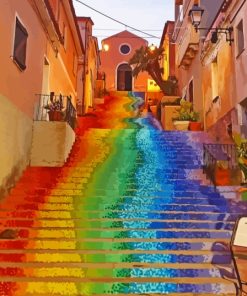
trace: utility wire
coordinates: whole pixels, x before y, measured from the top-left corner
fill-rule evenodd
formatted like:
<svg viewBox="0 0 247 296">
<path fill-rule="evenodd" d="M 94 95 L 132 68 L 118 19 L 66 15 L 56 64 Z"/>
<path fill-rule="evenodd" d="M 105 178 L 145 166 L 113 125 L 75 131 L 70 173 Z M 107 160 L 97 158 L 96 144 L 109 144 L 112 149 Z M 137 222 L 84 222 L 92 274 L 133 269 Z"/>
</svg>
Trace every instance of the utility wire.
<svg viewBox="0 0 247 296">
<path fill-rule="evenodd" d="M 94 30 L 101 31 L 118 31 L 121 29 L 111 29 L 97 28 L 93 28 Z M 163 31 L 161 30 L 156 29 L 158 30 L 144 30 L 144 29 L 142 30 L 147 32 L 148 31 L 154 31 L 158 32 L 159 31 Z M 134 30 L 129 30 L 132 31 Z"/>
<path fill-rule="evenodd" d="M 133 29 L 135 31 L 137 31 L 150 37 L 160 39 L 159 37 L 152 35 L 141 30 L 137 29 L 122 22 L 116 19 L 101 12 L 90 6 L 79 0 L 74 0 L 77 2 L 81 4 L 98 13 L 106 17 L 107 18 L 111 19 L 111 20 L 116 22 L 120 24 L 125 26 L 126 27 Z"/>
<path fill-rule="evenodd" d="M 155 37 L 140 36 L 135 36 L 137 37 L 133 36 L 128 36 L 128 38 L 138 39 L 141 38 L 149 39 L 149 38 L 151 39 Z M 97 35 L 93 34 L 94 37 L 104 38 L 105 37 L 109 37 L 109 35 Z M 126 39 L 126 36 L 114 36 L 114 38 L 122 38 Z"/>
</svg>

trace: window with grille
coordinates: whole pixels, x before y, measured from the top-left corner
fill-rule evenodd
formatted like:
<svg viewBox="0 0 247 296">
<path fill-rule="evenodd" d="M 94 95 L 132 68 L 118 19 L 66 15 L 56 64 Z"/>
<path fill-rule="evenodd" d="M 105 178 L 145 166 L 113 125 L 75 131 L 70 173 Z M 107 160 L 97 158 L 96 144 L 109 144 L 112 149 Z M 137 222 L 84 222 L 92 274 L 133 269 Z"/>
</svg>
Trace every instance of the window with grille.
<svg viewBox="0 0 247 296">
<path fill-rule="evenodd" d="M 13 58 L 14 60 L 21 69 L 21 70 L 25 70 L 26 68 L 26 54 L 27 42 L 28 34 L 26 29 L 25 28 L 18 19 L 17 17 L 16 19 L 15 34 L 14 43 L 14 47 Z"/>
</svg>

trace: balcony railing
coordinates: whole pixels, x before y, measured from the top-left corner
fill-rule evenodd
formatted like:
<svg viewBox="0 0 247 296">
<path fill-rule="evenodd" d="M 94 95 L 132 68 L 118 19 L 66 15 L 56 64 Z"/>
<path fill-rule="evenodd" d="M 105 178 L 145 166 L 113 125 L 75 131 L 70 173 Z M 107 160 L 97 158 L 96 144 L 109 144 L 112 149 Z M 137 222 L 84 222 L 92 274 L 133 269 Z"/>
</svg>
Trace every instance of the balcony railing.
<svg viewBox="0 0 247 296">
<path fill-rule="evenodd" d="M 188 23 L 186 27 L 183 32 L 179 33 L 181 34 L 181 40 L 178 47 L 177 56 L 177 62 L 178 66 L 182 66 L 189 67 L 192 62 L 192 61 L 199 49 L 199 35 L 195 30 L 192 24 Z"/>
<path fill-rule="evenodd" d="M 237 155 L 236 148 L 234 144 L 204 144 L 203 147 L 203 170 L 207 177 L 214 185 L 215 186 L 217 185 L 216 178 L 216 170 L 219 163 L 219 162 L 223 162 L 226 167 L 226 169 L 236 169 L 238 166 Z"/>
<path fill-rule="evenodd" d="M 34 120 L 37 121 L 64 121 L 68 123 L 71 127 L 73 129 L 75 128 L 76 118 L 76 110 L 72 103 L 71 98 L 70 96 L 56 95 L 53 94 L 55 93 L 50 93 L 50 95 L 44 94 L 40 94 L 36 95 L 38 98 L 38 106 L 36 110 Z"/>
</svg>

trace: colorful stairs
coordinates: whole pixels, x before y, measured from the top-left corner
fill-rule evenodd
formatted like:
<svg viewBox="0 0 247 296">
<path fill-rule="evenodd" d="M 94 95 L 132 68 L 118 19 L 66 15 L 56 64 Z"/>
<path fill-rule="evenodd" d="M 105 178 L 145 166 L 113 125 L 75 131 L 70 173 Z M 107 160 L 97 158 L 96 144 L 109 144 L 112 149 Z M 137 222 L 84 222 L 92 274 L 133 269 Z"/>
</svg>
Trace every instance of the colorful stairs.
<svg viewBox="0 0 247 296">
<path fill-rule="evenodd" d="M 95 117 L 81 119 L 81 124 L 78 129 L 78 136 L 67 164 L 62 168 L 29 168 L 10 195 L 0 203 L 0 274 L 1 278 L 0 295 L 34 296 L 49 295 L 161 295 L 165 294 L 174 295 L 236 295 L 230 254 L 227 247 L 236 218 L 247 211 L 246 203 L 228 201 L 210 186 L 203 186 L 200 179 L 187 177 L 201 168 L 201 150 L 192 146 L 187 132 L 165 132 L 160 130 L 156 121 L 147 114 L 139 118 L 137 107 L 141 100 L 130 95 L 123 94 L 115 97 L 95 113 Z M 86 119 L 89 123 L 86 129 L 82 129 Z"/>
</svg>

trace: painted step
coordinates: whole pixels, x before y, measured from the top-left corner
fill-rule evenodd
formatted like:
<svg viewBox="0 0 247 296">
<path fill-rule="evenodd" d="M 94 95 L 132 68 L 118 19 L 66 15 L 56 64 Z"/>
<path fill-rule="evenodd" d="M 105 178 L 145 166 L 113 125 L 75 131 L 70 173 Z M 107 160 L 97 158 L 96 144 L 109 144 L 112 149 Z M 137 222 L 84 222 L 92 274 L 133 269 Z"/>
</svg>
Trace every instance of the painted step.
<svg viewBox="0 0 247 296">
<path fill-rule="evenodd" d="M 25 253 L 0 253 L 0 262 L 16 262 L 39 263 L 78 263 L 82 262 L 89 263 L 97 262 L 99 263 L 108 262 L 113 263 L 122 262 L 145 263 L 193 263 L 197 264 L 210 263 L 219 265 L 220 264 L 231 264 L 231 253 L 223 253 L 216 252 L 211 254 L 207 254 L 197 255 L 185 254 L 177 253 L 179 254 L 162 253 L 158 254 L 142 253 L 129 252 L 128 254 L 118 254 L 111 252 L 105 254 L 101 254 L 93 253 L 93 251 L 89 253 L 57 253 L 29 253 L 28 254 L 26 250 Z"/>
<path fill-rule="evenodd" d="M 117 230 L 118 228 L 123 229 L 154 229 L 158 230 L 173 229 L 197 229 L 220 230 L 232 230 L 234 226 L 234 223 L 219 222 L 215 223 L 210 223 L 206 221 L 202 222 L 197 222 L 191 221 L 187 222 L 183 220 L 184 221 L 171 220 L 166 222 L 148 221 L 143 220 L 143 221 L 138 220 L 132 221 L 125 220 L 113 221 L 105 221 L 97 220 L 99 221 L 81 220 L 76 221 L 56 220 L 18 220 L 14 219 L 9 220 L 0 220 L 1 231 L 5 228 L 13 227 L 14 228 L 33 228 L 31 229 L 40 228 L 38 229 L 47 228 L 70 228 L 74 229 L 78 228 L 85 229 L 92 229 L 96 228 L 100 230 L 108 229 Z"/>
<path fill-rule="evenodd" d="M 105 229 L 102 232 L 102 229 L 98 230 L 92 229 L 88 230 L 82 229 L 69 229 L 65 228 L 53 229 L 40 229 L 27 228 L 23 229 L 16 229 L 15 234 L 15 239 L 54 239 L 58 238 L 65 239 L 72 239 L 80 241 L 81 240 L 94 238 L 97 239 L 129 239 L 142 239 L 147 241 L 151 239 L 155 240 L 156 239 L 160 240 L 169 239 L 200 239 L 198 238 L 209 239 L 226 240 L 231 238 L 231 231 L 225 230 L 210 230 L 204 229 L 200 231 L 194 229 L 180 230 L 175 228 L 171 230 L 155 230 L 123 229 L 119 230 Z"/>
<path fill-rule="evenodd" d="M 224 199 L 219 197 L 217 198 L 195 198 L 187 197 L 189 198 L 179 197 L 147 197 L 144 199 L 139 196 L 134 196 L 130 197 L 126 196 L 121 197 L 111 196 L 90 196 L 90 198 L 86 197 L 72 196 L 34 196 L 26 195 L 28 196 L 21 197 L 21 201 L 30 203 L 31 202 L 41 204 L 45 203 L 50 204 L 54 204 L 58 203 L 65 204 L 74 204 L 78 205 L 91 204 L 96 204 L 101 203 L 106 205 L 121 204 L 127 204 L 125 205 L 132 204 L 141 203 L 145 205 L 155 205 L 179 204 L 210 205 L 231 205 Z M 16 197 L 15 202 L 19 199 Z M 237 205 L 241 206 L 241 203 Z"/>
<path fill-rule="evenodd" d="M 120 217 L 128 213 L 134 213 L 133 216 L 140 217 L 139 213 L 153 213 L 176 212 L 198 212 L 219 213 L 223 213 L 227 212 L 228 208 L 227 206 L 201 205 L 189 205 L 187 204 L 183 205 L 173 204 L 168 204 L 163 206 L 149 205 L 141 205 L 136 204 L 122 205 L 118 206 L 118 205 L 107 206 L 103 204 L 98 204 L 97 207 L 93 204 L 81 205 L 74 205 L 65 203 L 61 204 L 50 203 L 46 204 L 26 203 L 27 204 L 15 205 L 16 204 L 8 205 L 1 205 L 0 209 L 4 211 L 19 210 L 32 210 L 36 211 L 40 210 L 47 211 L 69 211 L 90 212 L 118 212 Z M 242 207 L 237 207 L 231 208 L 231 213 L 242 214 L 246 214 L 246 206 Z M 4 207 L 8 206 L 8 208 Z"/>
<path fill-rule="evenodd" d="M 157 283 L 153 282 L 141 283 L 126 283 L 122 282 L 116 283 L 74 283 L 69 281 L 55 282 L 57 281 L 35 282 L 26 282 L 2 282 L 0 288 L 3 292 L 7 290 L 9 296 L 9 292 L 16 296 L 23 296 L 23 291 L 26 296 L 33 296 L 52 295 L 56 296 L 65 295 L 73 296 L 90 295 L 127 295 L 125 294 L 132 295 L 162 295 L 167 294 L 171 295 L 182 294 L 186 296 L 190 293 L 198 295 L 202 294 L 205 295 L 214 294 L 231 295 L 237 292 L 236 291 L 234 284 L 224 281 L 224 283 L 200 284 L 192 284 L 172 283 L 174 282 L 166 283 L 161 282 Z"/>
<path fill-rule="evenodd" d="M 142 212 L 134 213 L 126 211 L 121 214 L 122 217 L 119 217 L 119 212 L 109 212 L 111 213 L 100 212 L 66 211 L 50 211 L 38 210 L 40 211 L 32 210 L 19 210 L 9 211 L 0 211 L 0 218 L 17 218 L 40 219 L 62 219 L 69 220 L 78 219 L 82 220 L 87 219 L 97 219 L 101 218 L 110 219 L 117 219 L 115 220 L 124 219 L 147 220 L 153 219 L 160 220 L 174 220 L 178 219 L 183 220 L 193 220 L 228 221 L 235 221 L 241 215 L 238 213 L 208 213 L 202 212 L 194 213 L 196 212 L 178 213 L 158 213 Z"/>
<path fill-rule="evenodd" d="M 0 239 L 0 250 L 27 250 L 55 250 L 68 251 L 79 252 L 79 250 L 94 250 L 92 251 L 98 250 L 102 251 L 103 250 L 113 251 L 126 250 L 138 250 L 147 252 L 162 251 L 186 251 L 190 250 L 197 251 L 211 251 L 230 252 L 225 250 L 229 240 L 212 241 L 212 240 L 205 239 L 203 243 L 199 242 L 202 240 L 196 241 L 181 241 L 179 242 L 175 240 L 171 242 L 167 241 L 166 242 L 158 241 L 128 241 L 124 240 L 118 242 L 116 238 L 115 241 L 103 240 L 99 241 L 93 240 L 85 240 L 80 242 L 73 240 L 68 240 L 64 241 L 55 239 L 44 240 L 6 240 Z"/>
</svg>

